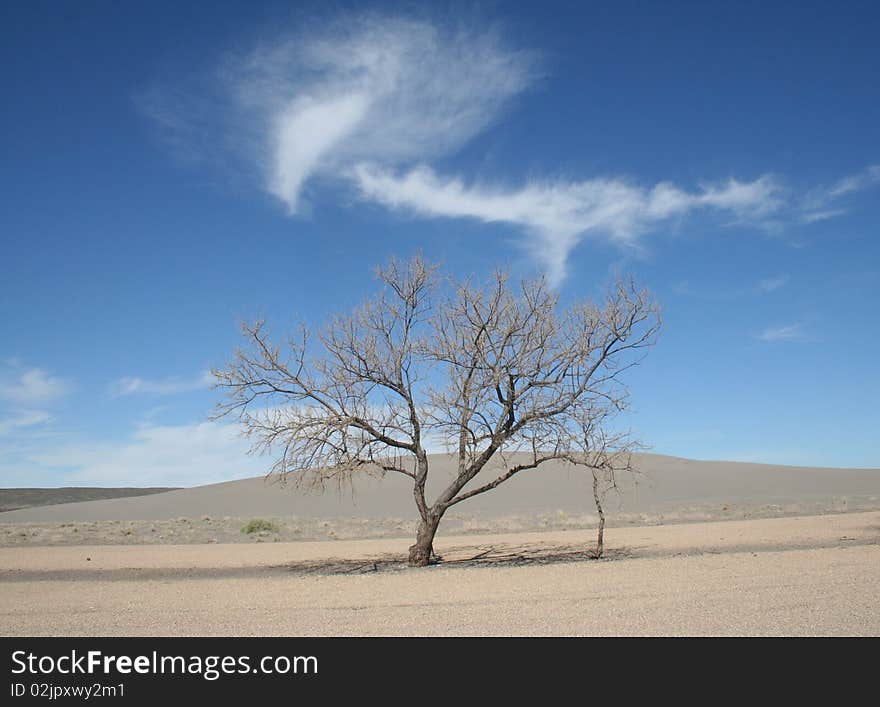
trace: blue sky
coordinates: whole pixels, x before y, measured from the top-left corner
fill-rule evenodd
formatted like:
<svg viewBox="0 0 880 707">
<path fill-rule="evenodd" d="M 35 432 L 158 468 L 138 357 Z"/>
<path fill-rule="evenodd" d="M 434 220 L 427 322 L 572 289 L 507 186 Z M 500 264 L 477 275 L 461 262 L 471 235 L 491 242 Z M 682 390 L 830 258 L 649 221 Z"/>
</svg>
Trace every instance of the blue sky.
<svg viewBox="0 0 880 707">
<path fill-rule="evenodd" d="M 372 287 L 371 268 L 392 256 L 422 252 L 462 276 L 504 265 L 520 276 L 546 271 L 565 299 L 596 295 L 615 272 L 631 273 L 654 292 L 665 310 L 661 342 L 629 378 L 635 407 L 624 422 L 655 451 L 690 457 L 836 466 L 880 466 L 878 346 L 880 287 L 880 11 L 875 3 L 389 3 L 211 3 L 91 3 L 14 2 L 0 9 L 3 97 L 0 173 L 0 485 L 186 485 L 260 474 L 269 461 L 248 457 L 232 423 L 207 421 L 216 396 L 205 371 L 224 363 L 238 341 L 237 321 L 265 315 L 277 330 L 351 308 Z"/>
</svg>

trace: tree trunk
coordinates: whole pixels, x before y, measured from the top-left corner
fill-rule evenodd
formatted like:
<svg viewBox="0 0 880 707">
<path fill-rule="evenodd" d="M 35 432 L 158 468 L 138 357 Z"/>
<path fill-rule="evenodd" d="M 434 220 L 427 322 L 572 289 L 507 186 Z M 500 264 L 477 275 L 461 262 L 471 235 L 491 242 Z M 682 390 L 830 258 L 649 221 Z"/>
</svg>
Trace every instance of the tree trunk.
<svg viewBox="0 0 880 707">
<path fill-rule="evenodd" d="M 416 542 L 409 548 L 408 565 L 415 567 L 423 567 L 436 562 L 436 556 L 433 550 L 433 540 L 440 522 L 440 515 L 433 514 L 429 514 L 427 518 L 422 520 L 418 528 Z"/>
<path fill-rule="evenodd" d="M 597 537 L 596 559 L 600 559 L 604 551 L 604 536 L 605 516 L 601 501 L 601 495 L 599 492 L 599 482 L 595 471 L 593 477 L 593 492 L 595 504 L 598 512 L 599 518 Z"/>
</svg>

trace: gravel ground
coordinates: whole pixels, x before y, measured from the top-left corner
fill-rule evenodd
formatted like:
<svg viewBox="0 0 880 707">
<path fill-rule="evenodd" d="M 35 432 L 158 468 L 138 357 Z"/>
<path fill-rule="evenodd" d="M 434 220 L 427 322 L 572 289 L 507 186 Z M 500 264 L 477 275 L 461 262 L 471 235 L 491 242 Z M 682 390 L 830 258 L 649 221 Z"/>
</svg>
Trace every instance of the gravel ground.
<svg viewBox="0 0 880 707">
<path fill-rule="evenodd" d="M 880 512 L 822 516 L 612 529 L 606 540 L 614 558 L 597 562 L 571 556 L 571 550 L 588 546 L 593 534 L 583 531 L 448 537 L 437 544 L 447 563 L 421 570 L 398 569 L 393 561 L 406 549 L 406 539 L 244 545 L 4 548 L 0 552 L 0 632 L 4 635 L 524 635 L 880 635 Z M 346 575 L 333 572 L 342 560 L 356 563 Z M 376 558 L 392 558 L 377 571 L 366 570 Z M 512 554 L 524 560 L 512 564 L 501 561 Z"/>
</svg>

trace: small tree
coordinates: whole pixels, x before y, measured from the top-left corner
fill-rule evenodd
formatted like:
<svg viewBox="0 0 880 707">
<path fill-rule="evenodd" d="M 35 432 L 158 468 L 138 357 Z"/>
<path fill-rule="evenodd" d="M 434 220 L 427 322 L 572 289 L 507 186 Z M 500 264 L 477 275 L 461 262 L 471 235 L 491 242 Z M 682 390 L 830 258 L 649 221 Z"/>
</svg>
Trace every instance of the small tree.
<svg viewBox="0 0 880 707">
<path fill-rule="evenodd" d="M 420 519 L 415 542 L 409 549 L 409 564 L 421 567 L 434 561 L 433 542 L 440 521 L 449 508 L 554 459 L 591 467 L 595 479 L 607 480 L 629 449 L 626 435 L 610 435 L 606 422 L 626 405 L 628 394 L 619 376 L 639 359 L 635 353 L 654 343 L 660 326 L 659 309 L 645 291 L 638 291 L 631 281 L 615 281 L 601 305 L 582 301 L 560 312 L 558 296 L 542 277 L 513 286 L 507 275 L 498 271 L 486 286 L 440 279 L 434 267 L 417 257 L 405 264 L 394 260 L 377 272 L 384 287 L 351 315 L 334 318 L 312 345 L 305 327 L 282 348 L 271 342 L 262 322 L 242 325 L 250 346 L 239 350 L 225 369 L 212 372 L 229 397 L 218 406 L 216 417 L 237 412 L 256 452 L 278 452 L 271 471 L 285 477 L 293 473 L 299 483 L 322 486 L 330 480 L 347 481 L 355 473 L 372 470 L 402 474 L 412 480 L 414 500 Z M 458 469 L 444 490 L 433 501 L 425 496 L 430 463 L 426 445 L 440 441 L 453 453 Z M 471 481 L 496 458 L 504 465 L 498 476 L 475 487 Z"/>
<path fill-rule="evenodd" d="M 572 454 L 568 461 L 573 464 L 589 468 L 592 476 L 592 493 L 598 516 L 598 523 L 596 549 L 592 555 L 598 560 L 604 555 L 604 532 L 606 520 L 604 509 L 604 501 L 608 493 L 612 491 L 619 493 L 618 476 L 622 473 L 632 474 L 636 472 L 632 459 L 632 453 L 643 446 L 631 439 L 627 433 L 610 434 L 607 429 L 603 415 L 599 412 L 592 425 L 584 430 L 584 440 L 578 453 Z"/>
</svg>

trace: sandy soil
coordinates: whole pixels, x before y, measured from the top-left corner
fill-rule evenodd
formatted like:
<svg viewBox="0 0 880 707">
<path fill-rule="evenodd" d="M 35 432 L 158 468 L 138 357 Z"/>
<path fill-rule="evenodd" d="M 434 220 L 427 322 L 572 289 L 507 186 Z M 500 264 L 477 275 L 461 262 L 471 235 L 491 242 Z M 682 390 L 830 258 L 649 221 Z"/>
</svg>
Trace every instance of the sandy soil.
<svg viewBox="0 0 880 707">
<path fill-rule="evenodd" d="M 446 562 L 423 570 L 404 569 L 400 561 L 409 539 L 234 545 L 26 547 L 0 548 L 0 632 L 4 635 L 784 635 L 880 635 L 880 512 L 610 529 L 607 534 L 610 560 L 585 560 L 581 551 L 594 541 L 591 530 L 480 536 L 444 536 L 436 545 Z"/>
<path fill-rule="evenodd" d="M 259 477 L 138 497 L 71 503 L 0 513 L 0 546 L 219 543 L 413 537 L 416 516 L 409 479 L 393 474 L 383 479 L 360 477 L 351 489 L 317 495 L 278 486 Z M 641 475 L 621 479 L 622 493 L 606 500 L 610 526 L 625 526 L 789 516 L 880 510 L 880 469 L 830 469 L 700 461 L 648 454 L 636 457 Z M 592 500 L 591 475 L 561 464 L 550 464 L 537 473 L 526 472 L 495 490 L 454 507 L 443 519 L 442 532 L 448 535 L 581 529 L 595 526 L 597 519 Z M 432 471 L 430 492 L 435 493 L 453 469 L 449 457 L 431 456 Z M 275 527 L 271 531 L 247 534 L 240 532 L 250 519 L 268 519 Z M 494 478 L 499 469 L 489 468 L 478 481 Z"/>
</svg>

